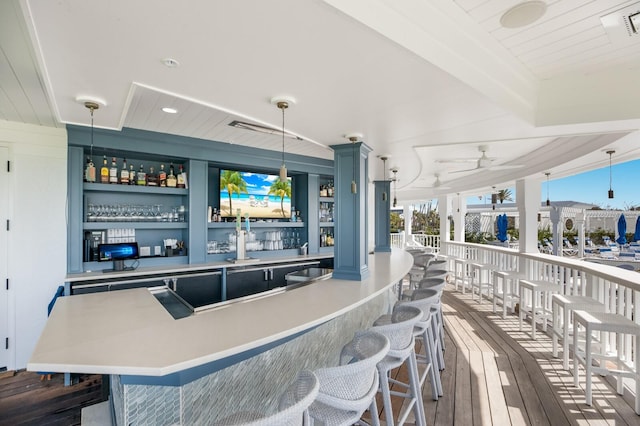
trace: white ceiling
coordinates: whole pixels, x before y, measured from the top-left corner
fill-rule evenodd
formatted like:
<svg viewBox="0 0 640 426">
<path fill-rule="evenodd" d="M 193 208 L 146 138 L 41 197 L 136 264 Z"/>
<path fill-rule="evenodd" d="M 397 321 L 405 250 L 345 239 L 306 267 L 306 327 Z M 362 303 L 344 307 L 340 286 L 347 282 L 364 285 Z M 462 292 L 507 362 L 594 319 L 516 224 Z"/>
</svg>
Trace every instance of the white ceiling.
<svg viewBox="0 0 640 426">
<path fill-rule="evenodd" d="M 281 112 L 269 100 L 276 95 L 292 95 L 298 102 L 286 111 L 286 128 L 305 140 L 286 139 L 286 151 L 323 158 L 333 158 L 329 145 L 347 143 L 343 135 L 358 131 L 372 148 L 376 178 L 382 178 L 382 164 L 374 156 L 389 155 L 388 168 L 398 167 L 398 200 L 421 200 L 443 192 L 477 193 L 530 175 L 543 180 L 547 170 L 556 178 L 609 164 L 604 149 L 616 149 L 615 162 L 640 158 L 640 88 L 636 76 L 640 70 L 640 37 L 612 38 L 601 24 L 601 17 L 628 6 L 640 10 L 640 2 L 614 0 L 547 0 L 548 10 L 539 21 L 519 29 L 505 29 L 498 22 L 503 13 L 521 0 L 295 0 L 191 1 L 187 3 L 168 0 L 12 0 L 0 2 L 0 119 L 59 127 L 67 123 L 88 125 L 89 113 L 75 98 L 86 95 L 103 99 L 107 105 L 95 112 L 95 126 L 114 129 L 130 127 L 276 150 L 280 150 L 281 138 L 228 127 L 234 118 L 280 128 Z M 453 171 L 474 168 L 476 160 L 485 145 L 492 168 L 458 173 Z M 430 189 L 436 172 L 449 189 Z M 177 69 L 163 66 L 164 57 L 181 62 Z M 173 105 L 180 113 L 168 116 L 159 108 Z M 494 167 L 507 164 L 523 166 L 509 169 Z"/>
</svg>

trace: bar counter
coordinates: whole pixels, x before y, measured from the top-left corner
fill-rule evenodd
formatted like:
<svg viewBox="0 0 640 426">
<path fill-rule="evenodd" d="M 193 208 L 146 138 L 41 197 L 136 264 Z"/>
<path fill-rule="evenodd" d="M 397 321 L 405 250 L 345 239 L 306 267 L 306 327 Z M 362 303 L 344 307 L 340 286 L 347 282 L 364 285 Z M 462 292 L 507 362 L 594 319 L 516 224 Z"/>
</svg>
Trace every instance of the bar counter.
<svg viewBox="0 0 640 426">
<path fill-rule="evenodd" d="M 369 258 L 370 277 L 362 282 L 331 279 L 319 281 L 288 291 L 197 313 L 191 316 L 176 320 L 164 309 L 148 289 L 142 288 L 62 297 L 57 302 L 28 364 L 28 370 L 79 373 L 109 374 L 112 378 L 112 391 L 116 404 L 123 386 L 143 387 L 148 394 L 150 388 L 162 389 L 165 394 L 170 387 L 177 387 L 186 393 L 191 382 L 199 383 L 197 389 L 203 389 L 202 380 L 236 381 L 233 386 L 243 388 L 237 383 L 251 383 L 242 391 L 247 402 L 246 392 L 254 388 L 250 365 L 255 359 L 257 371 L 273 368 L 274 380 L 288 381 L 301 368 L 316 368 L 333 363 L 342 345 L 352 338 L 354 331 L 370 326 L 377 316 L 387 311 L 394 300 L 393 286 L 401 280 L 411 268 L 413 259 L 407 252 L 395 249 L 390 253 L 376 253 Z M 186 397 L 180 394 L 179 418 L 204 415 L 199 411 L 185 415 Z M 137 422 L 151 423 L 157 420 L 149 412 L 149 418 L 136 418 Z M 222 371 L 231 372 L 233 378 L 220 378 L 213 373 Z M 132 418 L 127 407 L 119 420 L 130 422 Z M 244 361 L 242 369 L 225 368 Z M 221 404 L 228 402 L 229 395 L 225 395 Z M 265 387 L 273 387 L 273 383 L 265 383 Z M 136 416 L 142 416 L 137 407 Z"/>
</svg>

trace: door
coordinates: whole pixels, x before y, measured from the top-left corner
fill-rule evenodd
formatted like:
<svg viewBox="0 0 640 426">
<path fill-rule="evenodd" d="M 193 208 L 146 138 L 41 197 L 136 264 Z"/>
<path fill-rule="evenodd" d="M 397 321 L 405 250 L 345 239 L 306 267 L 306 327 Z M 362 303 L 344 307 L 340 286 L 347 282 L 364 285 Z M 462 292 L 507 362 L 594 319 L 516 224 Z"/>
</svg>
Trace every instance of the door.
<svg viewBox="0 0 640 426">
<path fill-rule="evenodd" d="M 7 346 L 9 335 L 8 313 L 9 309 L 8 300 L 8 292 L 6 282 L 8 278 L 8 264 L 7 257 L 8 235 L 6 223 L 9 215 L 8 209 L 9 177 L 7 169 L 8 153 L 8 148 L 4 147 L 0 147 L 0 371 L 7 369 L 9 362 L 9 350 Z"/>
</svg>

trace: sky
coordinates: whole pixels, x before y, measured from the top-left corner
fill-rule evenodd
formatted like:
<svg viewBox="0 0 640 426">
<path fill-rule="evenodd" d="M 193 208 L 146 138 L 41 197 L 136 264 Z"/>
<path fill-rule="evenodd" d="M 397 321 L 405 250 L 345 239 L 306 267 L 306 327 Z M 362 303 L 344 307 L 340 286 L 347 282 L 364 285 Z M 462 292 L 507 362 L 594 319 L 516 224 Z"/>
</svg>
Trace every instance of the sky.
<svg viewBox="0 0 640 426">
<path fill-rule="evenodd" d="M 608 199 L 609 181 L 609 166 L 569 177 L 554 180 L 551 174 L 549 178 L 549 197 L 551 201 L 574 201 L 594 204 L 606 209 L 628 209 L 629 207 L 640 206 L 640 159 L 628 162 L 613 165 L 611 169 L 612 181 L 612 188 L 614 192 L 614 199 Z M 547 197 L 547 183 L 545 178 L 541 186 L 541 201 L 545 201 Z M 467 204 L 480 204 L 484 202 L 476 197 L 467 198 Z M 487 201 L 490 205 L 490 195 L 486 194 Z M 510 188 L 511 192 L 515 194 L 515 188 Z"/>
</svg>

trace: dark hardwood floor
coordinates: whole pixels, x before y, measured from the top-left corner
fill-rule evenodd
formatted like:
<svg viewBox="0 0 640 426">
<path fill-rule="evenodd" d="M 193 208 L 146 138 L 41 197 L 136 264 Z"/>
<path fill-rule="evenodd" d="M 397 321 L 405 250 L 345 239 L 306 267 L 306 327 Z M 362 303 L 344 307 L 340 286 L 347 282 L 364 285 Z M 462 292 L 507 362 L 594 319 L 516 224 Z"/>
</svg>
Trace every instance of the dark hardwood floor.
<svg viewBox="0 0 640 426">
<path fill-rule="evenodd" d="M 81 408 L 103 401 L 102 384 L 102 375 L 80 375 L 76 383 L 69 387 L 64 387 L 64 378 L 62 374 L 54 374 L 50 380 L 41 381 L 39 374 L 22 370 L 13 375 L 6 373 L 0 374 L 0 425 L 36 425 L 41 426 L 58 425 L 62 426 L 77 425 L 81 424 Z"/>
</svg>

